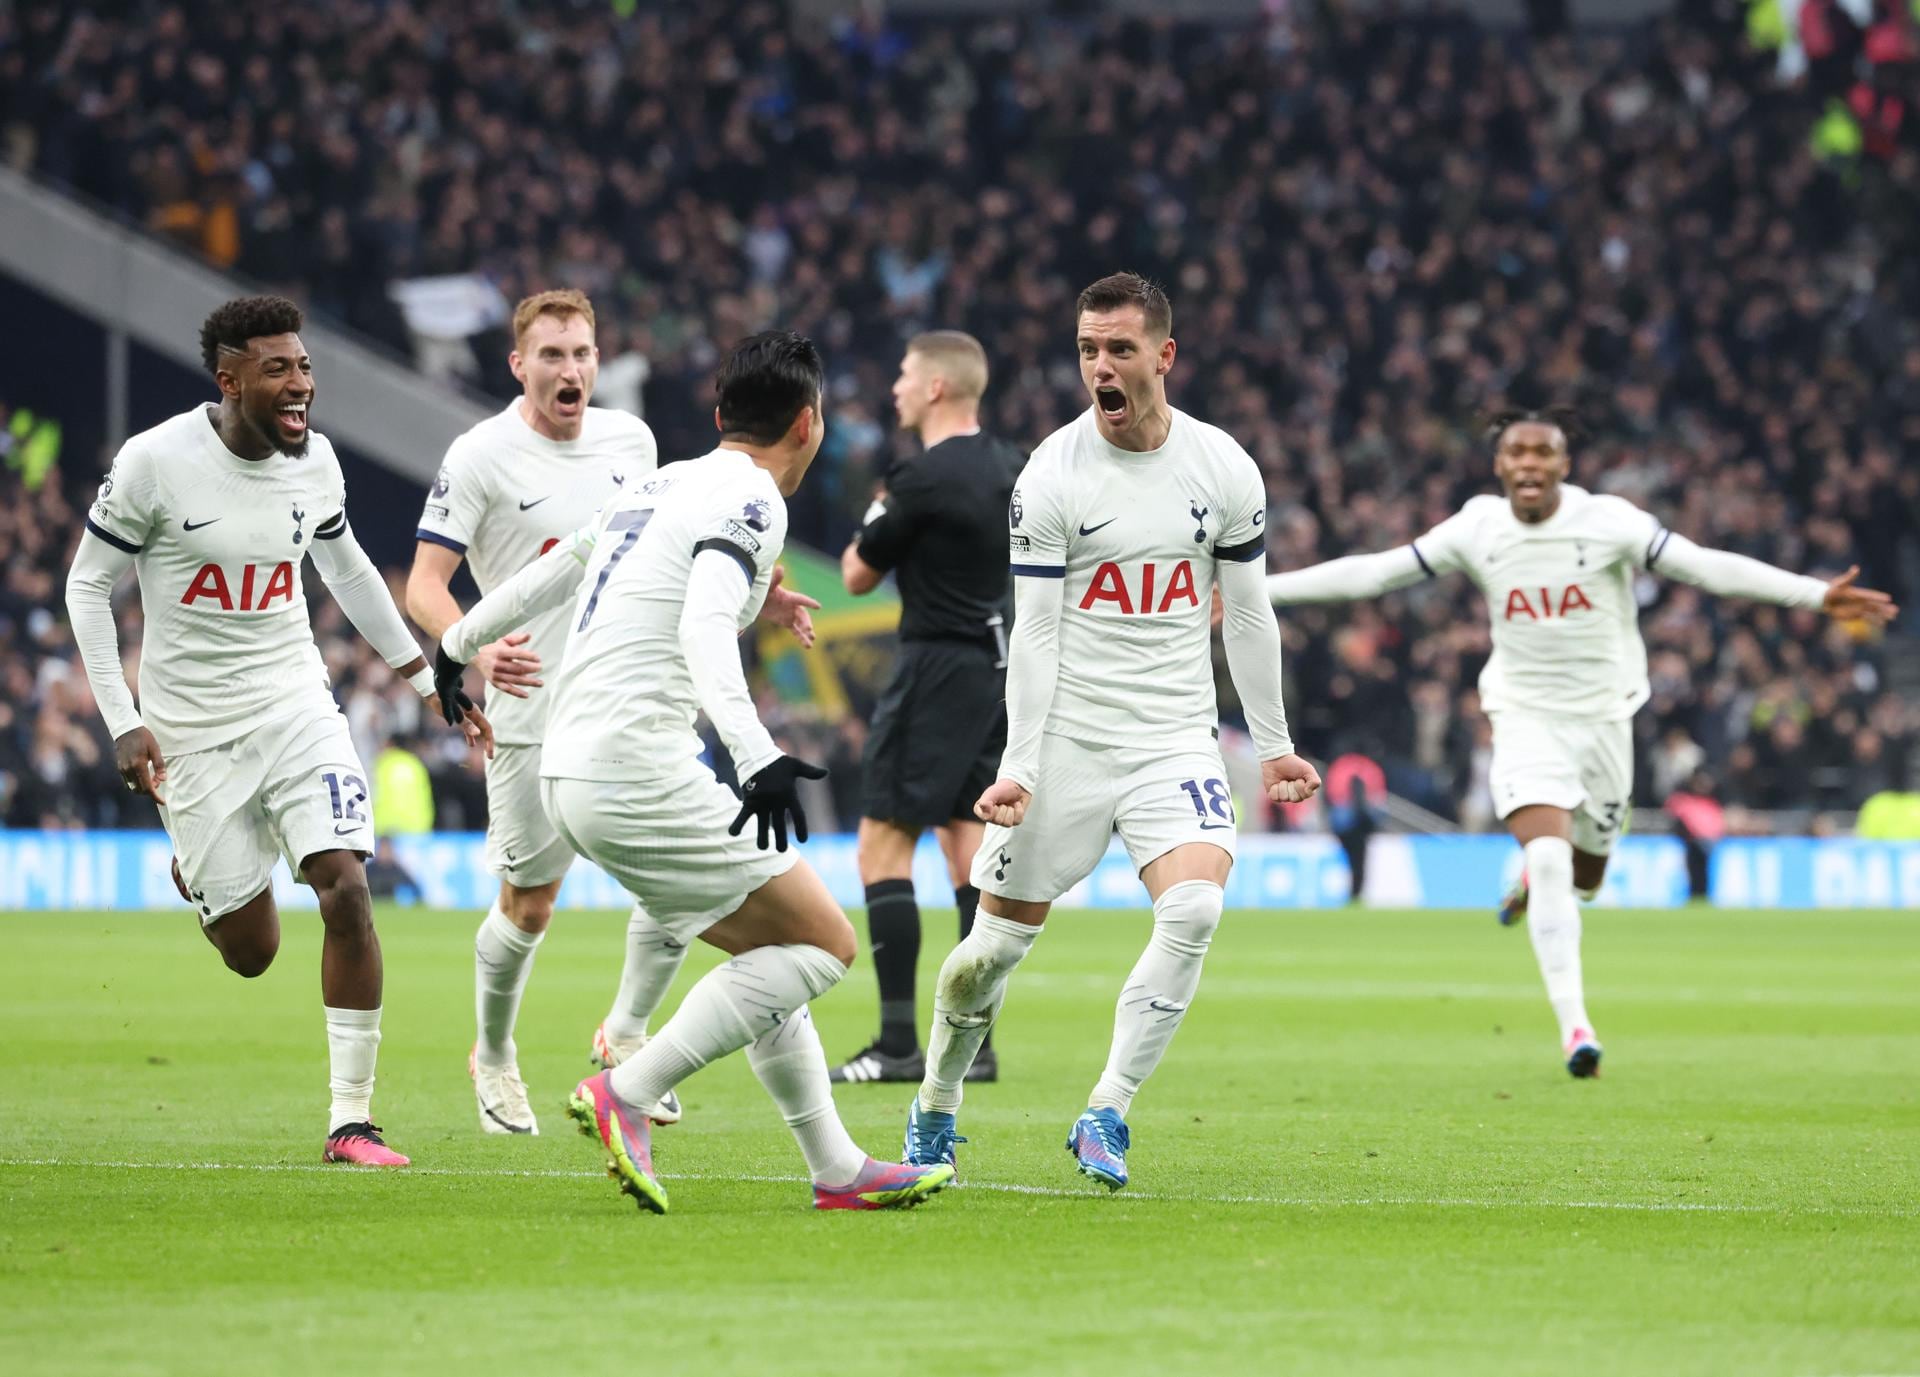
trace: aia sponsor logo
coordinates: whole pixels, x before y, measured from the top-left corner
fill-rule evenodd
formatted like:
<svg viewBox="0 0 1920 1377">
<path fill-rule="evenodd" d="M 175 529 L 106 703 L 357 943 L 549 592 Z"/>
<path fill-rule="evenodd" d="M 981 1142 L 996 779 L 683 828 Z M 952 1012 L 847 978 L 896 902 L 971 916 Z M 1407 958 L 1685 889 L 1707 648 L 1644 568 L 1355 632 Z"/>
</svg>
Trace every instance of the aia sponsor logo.
<svg viewBox="0 0 1920 1377">
<path fill-rule="evenodd" d="M 209 602 L 223 611 L 263 611 L 278 602 L 290 604 L 294 601 L 296 585 L 292 563 L 284 561 L 272 567 L 251 565 L 243 566 L 236 577 L 231 577 L 219 564 L 204 564 L 193 578 L 180 601 L 187 607 Z"/>
<path fill-rule="evenodd" d="M 1578 583 L 1562 589 L 1556 601 L 1552 589 L 1543 587 L 1536 590 L 1514 589 L 1509 592 L 1505 612 L 1505 620 L 1510 621 L 1519 618 L 1542 620 L 1565 617 L 1576 611 L 1592 609 L 1592 605 Z M 1538 597 L 1530 597 L 1530 591 Z"/>
<path fill-rule="evenodd" d="M 1109 604 L 1122 615 L 1156 615 L 1200 606 L 1190 560 L 1182 559 L 1170 567 L 1149 562 L 1141 566 L 1136 577 L 1130 580 L 1119 564 L 1109 561 L 1100 564 L 1077 606 L 1086 612 L 1101 604 Z"/>
</svg>

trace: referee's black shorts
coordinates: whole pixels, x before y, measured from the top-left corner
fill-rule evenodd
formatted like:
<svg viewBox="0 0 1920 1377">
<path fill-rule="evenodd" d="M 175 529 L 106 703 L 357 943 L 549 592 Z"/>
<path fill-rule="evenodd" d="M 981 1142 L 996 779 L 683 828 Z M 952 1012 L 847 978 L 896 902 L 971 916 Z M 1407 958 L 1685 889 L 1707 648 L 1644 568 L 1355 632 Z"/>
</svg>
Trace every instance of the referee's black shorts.
<svg viewBox="0 0 1920 1377">
<path fill-rule="evenodd" d="M 863 816 L 912 828 L 943 825 L 956 818 L 972 819 L 972 804 L 995 779 L 1006 738 L 1005 667 L 997 667 L 995 649 L 956 641 L 915 640 L 902 643 L 894 674 L 875 707 L 863 760 Z"/>
</svg>

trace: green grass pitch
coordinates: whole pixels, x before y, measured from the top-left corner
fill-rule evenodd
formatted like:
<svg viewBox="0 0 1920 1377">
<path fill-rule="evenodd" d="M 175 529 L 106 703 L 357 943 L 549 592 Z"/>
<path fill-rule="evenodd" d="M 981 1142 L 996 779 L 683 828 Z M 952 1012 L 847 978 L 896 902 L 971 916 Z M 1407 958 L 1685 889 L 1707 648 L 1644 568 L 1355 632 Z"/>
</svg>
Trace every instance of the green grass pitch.
<svg viewBox="0 0 1920 1377">
<path fill-rule="evenodd" d="M 417 1166 L 398 1174 L 319 1166 L 326 1089 L 314 918 L 290 914 L 278 964 L 251 984 L 226 973 L 185 914 L 0 916 L 0 1370 L 10 1374 L 275 1373 L 859 1374 L 1610 1373 L 1920 1373 L 1920 914 L 1751 914 L 1696 911 L 1589 914 L 1586 974 L 1608 1057 L 1598 1083 L 1566 1077 L 1524 932 L 1499 930 L 1488 913 L 1229 913 L 1191 1016 L 1132 1113 L 1134 1185 L 1114 1198 L 1074 1175 L 1061 1143 L 1105 1057 L 1114 994 L 1147 935 L 1147 915 L 1061 914 L 1015 978 L 999 1033 L 1004 1081 L 973 1090 L 962 1116 L 964 1186 L 910 1213 L 815 1215 L 787 1132 L 738 1056 L 683 1085 L 688 1120 L 656 1137 L 674 1212 L 646 1217 L 618 1194 L 561 1110 L 618 972 L 621 916 L 562 914 L 538 957 L 518 1041 L 545 1135 L 512 1140 L 480 1135 L 467 1079 L 473 914 L 382 911 L 388 986 L 376 1116 Z M 878 1156 L 897 1153 L 908 1089 L 854 1086 L 837 1097 L 854 1135 Z M 870 1032 L 872 977 L 864 965 L 816 1009 L 830 1055 L 845 1055 Z M 929 913 L 921 998 L 954 933 L 951 912 Z"/>
</svg>

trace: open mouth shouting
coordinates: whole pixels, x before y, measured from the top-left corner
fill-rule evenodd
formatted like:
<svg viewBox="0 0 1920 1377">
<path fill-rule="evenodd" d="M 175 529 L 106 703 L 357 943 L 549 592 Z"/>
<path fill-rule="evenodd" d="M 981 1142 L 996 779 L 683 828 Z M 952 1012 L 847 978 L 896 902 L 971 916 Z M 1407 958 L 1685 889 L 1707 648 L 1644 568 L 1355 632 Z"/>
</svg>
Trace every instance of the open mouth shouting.
<svg viewBox="0 0 1920 1377">
<path fill-rule="evenodd" d="M 557 389 L 554 399 L 554 409 L 558 414 L 569 417 L 578 415 L 584 407 L 585 393 L 580 386 L 564 385 Z"/>
<path fill-rule="evenodd" d="M 304 439 L 308 428 L 308 402 L 287 402 L 276 408 L 276 422 L 283 437 L 292 443 Z"/>
<path fill-rule="evenodd" d="M 1094 389 L 1094 396 L 1102 417 L 1110 426 L 1123 427 L 1130 418 L 1130 407 L 1125 393 L 1120 388 L 1109 386 L 1099 386 Z"/>
</svg>

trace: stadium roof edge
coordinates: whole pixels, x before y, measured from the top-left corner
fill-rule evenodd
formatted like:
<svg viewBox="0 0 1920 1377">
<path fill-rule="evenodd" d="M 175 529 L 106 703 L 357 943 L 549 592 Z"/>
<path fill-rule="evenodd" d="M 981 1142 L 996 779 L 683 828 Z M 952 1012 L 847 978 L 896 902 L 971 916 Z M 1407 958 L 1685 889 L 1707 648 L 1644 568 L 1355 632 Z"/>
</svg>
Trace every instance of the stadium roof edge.
<svg viewBox="0 0 1920 1377">
<path fill-rule="evenodd" d="M 0 267 L 77 311 L 172 360 L 199 371 L 199 324 L 215 306 L 233 297 L 263 290 L 242 278 L 218 272 L 54 188 L 0 166 Z M 406 362 L 331 324 L 310 320 L 302 332 L 309 349 L 323 362 L 329 399 L 324 430 L 381 465 L 424 483 L 432 479 L 451 440 L 498 407 L 427 378 Z"/>
</svg>

